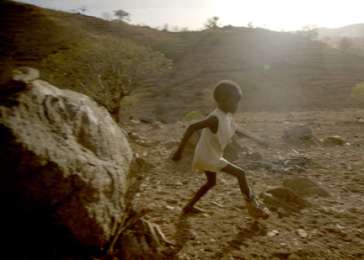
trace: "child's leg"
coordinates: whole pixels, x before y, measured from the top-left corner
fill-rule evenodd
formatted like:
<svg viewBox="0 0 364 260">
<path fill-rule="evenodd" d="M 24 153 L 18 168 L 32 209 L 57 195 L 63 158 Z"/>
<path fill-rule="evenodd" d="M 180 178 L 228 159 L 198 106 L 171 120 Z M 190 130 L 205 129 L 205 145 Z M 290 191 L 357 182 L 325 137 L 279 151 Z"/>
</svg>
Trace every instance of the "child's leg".
<svg viewBox="0 0 364 260">
<path fill-rule="evenodd" d="M 247 202 L 247 208 L 250 215 L 256 219 L 261 218 L 265 219 L 269 217 L 270 213 L 269 209 L 267 208 L 256 199 L 254 195 L 247 182 L 247 181 L 244 170 L 234 165 L 229 163 L 227 166 L 222 169 L 222 171 L 234 176 L 238 179 L 240 189 Z"/>
<path fill-rule="evenodd" d="M 195 203 L 203 196 L 214 186 L 216 185 L 216 174 L 215 172 L 205 171 L 206 176 L 207 178 L 207 182 L 201 187 L 200 188 L 193 197 L 184 208 L 183 211 L 185 213 L 191 212 L 195 212 L 199 211 L 198 209 L 194 208 Z"/>
<path fill-rule="evenodd" d="M 249 199 L 251 195 L 251 191 L 246 178 L 244 170 L 240 168 L 239 167 L 229 163 L 227 166 L 222 169 L 222 171 L 231 175 L 237 178 L 238 180 L 239 186 L 241 191 L 243 195 L 247 199 Z"/>
</svg>

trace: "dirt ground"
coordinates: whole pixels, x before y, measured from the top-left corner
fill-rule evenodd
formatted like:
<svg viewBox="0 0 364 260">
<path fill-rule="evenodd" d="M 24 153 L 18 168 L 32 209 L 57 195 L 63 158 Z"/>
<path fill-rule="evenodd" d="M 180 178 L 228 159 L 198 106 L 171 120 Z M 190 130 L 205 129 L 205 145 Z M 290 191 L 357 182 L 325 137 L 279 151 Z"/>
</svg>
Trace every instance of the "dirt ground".
<svg viewBox="0 0 364 260">
<path fill-rule="evenodd" d="M 270 142 L 270 148 L 260 147 L 247 139 L 237 139 L 241 148 L 232 151 L 234 162 L 247 170 L 247 177 L 254 190 L 272 211 L 272 215 L 268 220 L 255 223 L 249 218 L 235 178 L 218 173 L 217 185 L 197 204 L 207 212 L 194 215 L 181 215 L 181 208 L 205 180 L 203 175 L 191 171 L 192 149 L 187 149 L 182 160 L 177 163 L 171 161 L 170 157 L 189 122 L 178 122 L 174 124 L 165 124 L 157 122 L 145 123 L 133 119 L 123 123 L 123 127 L 128 131 L 133 148 L 144 167 L 135 177 L 139 180 L 139 191 L 134 198 L 134 205 L 151 210 L 145 218 L 159 225 L 168 239 L 176 245 L 176 259 L 364 259 L 364 121 L 364 110 L 347 110 L 339 112 L 334 112 L 260 113 L 244 113 L 235 115 L 238 126 Z M 299 124 L 304 124 L 312 128 L 314 135 L 319 139 L 338 134 L 346 143 L 342 145 L 300 144 L 287 144 L 282 138 L 283 130 Z"/>
</svg>

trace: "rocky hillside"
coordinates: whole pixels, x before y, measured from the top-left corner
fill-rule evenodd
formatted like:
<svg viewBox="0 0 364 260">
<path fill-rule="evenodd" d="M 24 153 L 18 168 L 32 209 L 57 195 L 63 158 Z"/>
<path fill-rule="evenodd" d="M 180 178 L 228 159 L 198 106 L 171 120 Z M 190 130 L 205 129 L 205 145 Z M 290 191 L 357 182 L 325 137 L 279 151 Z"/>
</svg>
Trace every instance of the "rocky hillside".
<svg viewBox="0 0 364 260">
<path fill-rule="evenodd" d="M 364 24 L 356 24 L 338 28 L 330 28 L 332 29 L 324 28 L 318 28 L 318 36 L 319 40 L 327 44 L 332 47 L 337 48 L 347 53 L 364 56 Z"/>
<path fill-rule="evenodd" d="M 320 28 L 319 31 L 320 36 L 324 38 L 325 37 L 335 38 L 339 37 L 344 38 L 342 37 L 353 38 L 359 38 L 364 37 L 364 24 L 352 24 L 354 25 L 350 25 L 338 28 Z"/>
<path fill-rule="evenodd" d="M 153 81 L 170 68 L 172 62 L 160 52 L 153 50 L 149 47 L 142 44 L 142 42 L 154 42 L 152 38 L 159 39 L 158 31 L 150 33 L 150 29 L 138 27 L 134 28 L 122 22 L 111 23 L 92 17 L 49 10 L 23 4 L 3 0 L 0 4 L 0 21 L 2 28 L 0 35 L 1 46 L 0 51 L 0 64 L 4 69 L 1 74 L 1 81 L 7 81 L 8 71 L 12 68 L 25 65 L 40 68 L 42 72 L 42 77 L 60 86 L 64 86 L 91 96 L 111 111 L 118 110 L 118 100 L 125 95 L 129 95 L 132 89 L 149 86 Z"/>
<path fill-rule="evenodd" d="M 226 78 L 233 79 L 240 83 L 246 96 L 242 106 L 243 110 L 294 110 L 337 109 L 353 106 L 352 102 L 349 97 L 353 86 L 364 79 L 364 58 L 331 48 L 322 43 L 312 41 L 290 33 L 281 33 L 259 29 L 233 28 L 229 30 L 221 30 L 214 32 L 201 32 L 205 37 L 176 64 L 171 80 L 163 92 L 168 97 L 161 100 L 158 113 L 163 113 L 173 107 L 177 109 L 186 108 L 184 112 L 195 110 L 207 111 L 205 104 L 210 100 L 210 89 L 216 81 Z M 180 103 L 174 101 L 178 99 L 183 101 Z"/>
<path fill-rule="evenodd" d="M 283 111 L 295 110 L 338 109 L 355 106 L 350 98 L 351 90 L 354 85 L 364 80 L 364 57 L 341 51 L 319 42 L 314 42 L 295 34 L 276 32 L 260 29 L 226 27 L 213 31 L 187 32 L 163 32 L 146 27 L 134 26 L 121 22 L 111 22 L 79 14 L 72 14 L 44 9 L 28 5 L 5 1 L 0 4 L 1 22 L 4 29 L 0 33 L 0 39 L 3 44 L 0 51 L 0 62 L 2 67 L 9 68 L 26 65 L 40 68 L 45 79 L 59 86 L 64 86 L 91 96 L 115 114 L 119 109 L 119 101 L 122 97 L 123 112 L 121 118 L 133 117 L 166 121 L 175 121 L 191 111 L 198 111 L 203 114 L 209 110 L 212 104 L 210 97 L 211 89 L 216 81 L 227 78 L 240 82 L 246 97 L 241 109 L 254 111 L 269 110 Z"/>
</svg>

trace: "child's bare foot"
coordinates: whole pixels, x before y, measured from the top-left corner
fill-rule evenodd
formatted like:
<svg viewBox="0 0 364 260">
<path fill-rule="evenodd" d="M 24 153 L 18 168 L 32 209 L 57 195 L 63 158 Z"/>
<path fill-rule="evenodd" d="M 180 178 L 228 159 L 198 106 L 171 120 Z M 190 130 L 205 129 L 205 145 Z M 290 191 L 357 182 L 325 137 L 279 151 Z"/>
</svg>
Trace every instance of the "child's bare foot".
<svg viewBox="0 0 364 260">
<path fill-rule="evenodd" d="M 183 214 L 193 214 L 204 213 L 205 211 L 197 207 L 189 206 L 187 206 L 183 208 Z"/>
<path fill-rule="evenodd" d="M 270 212 L 268 208 L 263 204 L 256 199 L 255 196 L 252 196 L 251 198 L 247 200 L 247 208 L 249 215 L 255 219 L 265 219 L 269 218 L 270 214 Z"/>
</svg>

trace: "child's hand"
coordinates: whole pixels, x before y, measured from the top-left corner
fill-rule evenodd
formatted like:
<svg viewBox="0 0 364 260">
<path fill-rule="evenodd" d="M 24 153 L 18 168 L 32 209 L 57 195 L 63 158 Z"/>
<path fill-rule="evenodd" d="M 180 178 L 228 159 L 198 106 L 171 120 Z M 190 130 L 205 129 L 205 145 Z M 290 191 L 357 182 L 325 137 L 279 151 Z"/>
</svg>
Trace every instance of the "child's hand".
<svg viewBox="0 0 364 260">
<path fill-rule="evenodd" d="M 182 154 L 180 150 L 178 149 L 172 156 L 172 160 L 175 161 L 179 161 L 181 158 Z"/>
</svg>

